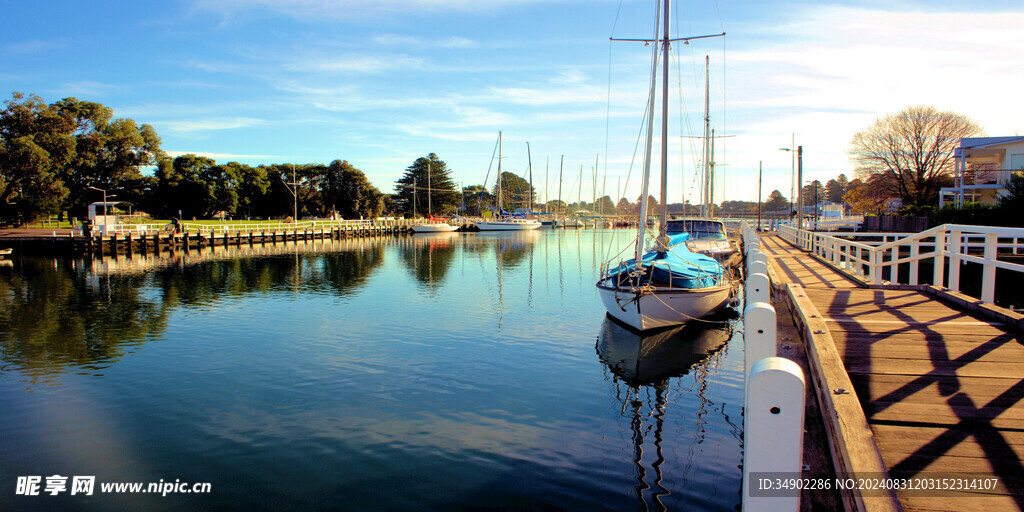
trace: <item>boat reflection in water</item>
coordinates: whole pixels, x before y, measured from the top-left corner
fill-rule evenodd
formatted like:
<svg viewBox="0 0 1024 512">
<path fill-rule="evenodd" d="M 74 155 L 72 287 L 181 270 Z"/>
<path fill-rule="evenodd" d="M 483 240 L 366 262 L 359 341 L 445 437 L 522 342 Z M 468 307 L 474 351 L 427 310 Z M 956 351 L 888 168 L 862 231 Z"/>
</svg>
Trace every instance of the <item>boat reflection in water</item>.
<svg viewBox="0 0 1024 512">
<path fill-rule="evenodd" d="M 671 405 L 685 406 L 676 402 L 694 402 L 695 418 L 690 418 L 673 431 L 669 441 L 677 443 L 677 438 L 689 437 L 694 445 L 704 443 L 709 414 L 719 409 L 706 396 L 709 383 L 708 373 L 718 368 L 733 331 L 730 322 L 693 322 L 649 335 L 640 335 L 606 316 L 596 346 L 599 358 L 613 374 L 616 398 L 621 404 L 621 414 L 630 421 L 635 482 L 633 493 L 641 502 L 641 509 L 668 510 L 662 499 L 672 494 L 678 494 L 682 489 L 669 489 L 677 485 L 685 486 L 689 480 L 698 480 L 702 475 L 687 475 L 690 460 L 666 460 L 662 451 L 671 383 L 678 387 L 676 395 L 685 397 L 675 399 Z M 683 476 L 667 488 L 663 478 L 663 464 L 685 465 Z M 648 468 L 644 463 L 645 437 L 649 438 L 653 432 L 654 462 L 648 461 L 654 479 L 648 478 Z M 724 412 L 724 403 L 721 409 L 724 420 L 737 435 L 740 430 Z M 692 385 L 678 378 L 692 374 Z M 694 458 L 695 447 L 691 445 L 687 459 Z M 670 449 L 669 454 L 679 451 Z"/>
</svg>

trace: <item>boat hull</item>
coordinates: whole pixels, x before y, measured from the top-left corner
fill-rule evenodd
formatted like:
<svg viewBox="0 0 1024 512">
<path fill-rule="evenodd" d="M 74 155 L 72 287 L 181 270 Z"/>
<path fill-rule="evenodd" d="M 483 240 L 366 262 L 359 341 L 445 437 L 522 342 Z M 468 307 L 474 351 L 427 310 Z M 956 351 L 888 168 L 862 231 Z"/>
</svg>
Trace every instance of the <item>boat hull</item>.
<svg viewBox="0 0 1024 512">
<path fill-rule="evenodd" d="M 540 228 L 541 223 L 537 221 L 527 221 L 484 221 L 476 222 L 475 225 L 482 231 L 520 231 L 531 230 Z"/>
<path fill-rule="evenodd" d="M 599 293 L 609 315 L 638 332 L 642 332 L 676 326 L 691 320 L 709 316 L 727 305 L 731 295 L 732 287 L 728 284 L 710 287 L 693 289 L 654 287 L 639 295 L 629 287 L 615 287 L 613 277 L 596 283 Z"/>
<path fill-rule="evenodd" d="M 415 233 L 436 233 L 453 232 L 457 230 L 458 228 L 449 224 L 441 223 L 435 224 L 424 224 L 411 226 L 411 230 Z"/>
</svg>

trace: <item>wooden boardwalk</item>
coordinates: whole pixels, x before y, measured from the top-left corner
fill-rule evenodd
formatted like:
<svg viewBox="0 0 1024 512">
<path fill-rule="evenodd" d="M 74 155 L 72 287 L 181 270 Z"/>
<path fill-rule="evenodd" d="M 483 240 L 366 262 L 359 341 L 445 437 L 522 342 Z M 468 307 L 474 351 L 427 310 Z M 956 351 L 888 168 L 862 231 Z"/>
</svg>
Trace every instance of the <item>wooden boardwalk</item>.
<svg viewBox="0 0 1024 512">
<path fill-rule="evenodd" d="M 891 289 L 869 289 L 777 237 L 765 235 L 762 246 L 780 283 L 800 285 L 807 298 L 794 301 L 803 317 L 826 327 L 813 332 L 821 336 L 818 346 L 807 350 L 836 351 L 868 424 L 873 442 L 891 477 L 975 476 L 1000 479 L 998 490 L 948 493 L 897 491 L 898 507 L 878 500 L 863 500 L 868 510 L 948 511 L 1024 511 L 1024 352 L 1024 345 L 1015 333 L 1001 323 L 967 313 L 927 292 Z M 828 397 L 848 391 L 825 390 L 824 397 L 841 404 L 840 398 Z M 844 413 L 838 413 L 839 424 L 845 422 Z"/>
</svg>

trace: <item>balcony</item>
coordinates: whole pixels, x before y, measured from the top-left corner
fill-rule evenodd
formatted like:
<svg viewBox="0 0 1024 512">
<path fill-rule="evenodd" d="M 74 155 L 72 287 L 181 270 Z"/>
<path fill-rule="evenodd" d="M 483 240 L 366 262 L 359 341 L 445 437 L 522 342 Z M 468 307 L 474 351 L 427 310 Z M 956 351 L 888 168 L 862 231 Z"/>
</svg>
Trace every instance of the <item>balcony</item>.
<svg viewBox="0 0 1024 512">
<path fill-rule="evenodd" d="M 969 169 L 964 171 L 962 177 L 963 179 L 962 186 L 967 187 L 992 188 L 1005 188 L 1006 184 L 1011 180 L 1011 176 L 1016 175 L 1024 175 L 1024 170 L 1019 169 L 1015 170 L 1003 169 Z"/>
</svg>

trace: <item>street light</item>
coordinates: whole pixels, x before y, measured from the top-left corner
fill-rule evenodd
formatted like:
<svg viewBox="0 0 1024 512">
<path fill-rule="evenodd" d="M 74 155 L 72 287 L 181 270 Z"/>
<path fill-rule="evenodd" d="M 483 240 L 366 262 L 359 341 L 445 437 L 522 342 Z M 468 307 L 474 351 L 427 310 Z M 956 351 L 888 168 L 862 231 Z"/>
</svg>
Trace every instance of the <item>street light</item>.
<svg viewBox="0 0 1024 512">
<path fill-rule="evenodd" d="M 802 191 L 798 191 L 794 192 L 792 188 L 792 173 L 791 175 L 791 205 L 792 203 L 792 195 L 796 194 L 798 198 L 797 221 L 797 225 L 798 229 L 802 229 L 803 225 L 802 218 L 803 200 Z M 803 184 L 802 175 L 802 146 L 797 146 L 795 151 L 797 163 L 797 171 L 796 181 Z M 793 148 L 779 148 L 779 150 L 793 152 Z"/>
<path fill-rule="evenodd" d="M 791 153 L 791 183 L 790 206 L 791 211 L 793 208 L 795 196 L 795 162 L 796 158 L 795 151 L 796 153 L 795 144 L 795 134 L 792 134 L 793 140 L 790 147 L 786 148 L 779 148 L 780 151 L 786 151 Z"/>
</svg>

